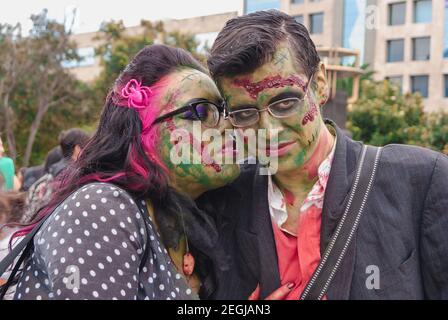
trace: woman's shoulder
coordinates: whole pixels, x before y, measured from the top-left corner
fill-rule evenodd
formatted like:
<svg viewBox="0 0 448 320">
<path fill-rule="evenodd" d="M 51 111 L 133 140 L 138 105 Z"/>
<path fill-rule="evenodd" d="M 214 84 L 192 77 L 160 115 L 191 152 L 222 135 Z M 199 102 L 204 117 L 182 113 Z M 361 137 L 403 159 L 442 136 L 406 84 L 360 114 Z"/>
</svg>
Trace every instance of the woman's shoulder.
<svg viewBox="0 0 448 320">
<path fill-rule="evenodd" d="M 86 225 L 90 229 L 89 233 L 99 232 L 103 230 L 112 231 L 112 235 L 121 232 L 133 234 L 139 238 L 145 235 L 145 222 L 142 205 L 139 206 L 129 193 L 113 184 L 96 182 L 87 184 L 76 190 L 57 206 L 48 219 L 47 227 L 49 226 L 58 229 L 62 229 L 69 228 L 68 232 L 85 232 Z"/>
</svg>

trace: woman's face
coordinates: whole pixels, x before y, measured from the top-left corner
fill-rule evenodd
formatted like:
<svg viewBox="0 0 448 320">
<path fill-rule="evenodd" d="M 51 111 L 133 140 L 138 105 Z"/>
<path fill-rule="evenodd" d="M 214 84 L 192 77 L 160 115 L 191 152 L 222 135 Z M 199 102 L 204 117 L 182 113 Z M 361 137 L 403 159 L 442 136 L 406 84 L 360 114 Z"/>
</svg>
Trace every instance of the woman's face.
<svg viewBox="0 0 448 320">
<path fill-rule="evenodd" d="M 214 82 L 208 75 L 191 68 L 183 68 L 177 70 L 166 77 L 165 84 L 158 97 L 160 106 L 159 117 L 189 105 L 196 103 L 195 110 L 188 109 L 157 124 L 160 131 L 159 151 L 162 160 L 170 172 L 173 184 L 180 190 L 196 197 L 206 190 L 210 190 L 227 184 L 234 180 L 239 174 L 239 166 L 228 159 L 233 159 L 234 154 L 233 141 L 230 135 L 232 127 L 220 114 L 215 106 L 221 106 L 222 98 Z M 202 103 L 197 103 L 199 99 Z"/>
</svg>

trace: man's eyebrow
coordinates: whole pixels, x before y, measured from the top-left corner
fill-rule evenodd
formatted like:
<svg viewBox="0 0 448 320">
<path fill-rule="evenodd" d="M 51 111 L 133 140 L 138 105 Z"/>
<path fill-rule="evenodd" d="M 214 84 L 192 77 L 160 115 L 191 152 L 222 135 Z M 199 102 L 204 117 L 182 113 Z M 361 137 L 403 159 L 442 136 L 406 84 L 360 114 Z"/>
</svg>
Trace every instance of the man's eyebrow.
<svg viewBox="0 0 448 320">
<path fill-rule="evenodd" d="M 275 96 L 269 100 L 268 104 L 271 104 L 284 99 L 291 98 L 297 98 L 301 99 L 304 95 L 304 93 L 303 92 L 293 91 L 286 91 L 288 92 L 283 92 Z"/>
<path fill-rule="evenodd" d="M 248 104 L 240 104 L 242 105 L 238 105 L 234 107 L 232 107 L 230 111 L 234 111 L 248 109 L 257 109 L 257 106 L 256 105 Z"/>
</svg>

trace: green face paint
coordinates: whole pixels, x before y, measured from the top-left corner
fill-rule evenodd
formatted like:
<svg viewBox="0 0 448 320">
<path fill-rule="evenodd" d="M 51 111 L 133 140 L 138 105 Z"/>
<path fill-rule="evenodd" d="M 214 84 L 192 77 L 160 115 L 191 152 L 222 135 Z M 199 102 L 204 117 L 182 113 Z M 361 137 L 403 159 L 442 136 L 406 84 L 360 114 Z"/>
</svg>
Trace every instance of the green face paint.
<svg viewBox="0 0 448 320">
<path fill-rule="evenodd" d="M 290 145 L 287 153 L 278 157 L 278 172 L 286 172 L 302 166 L 310 159 L 317 145 L 316 133 L 323 124 L 318 105 L 311 84 L 305 96 L 306 87 L 310 79 L 298 64 L 291 50 L 287 44 L 281 44 L 273 56 L 273 59 L 255 70 L 253 73 L 234 77 L 223 77 L 219 79 L 219 86 L 224 95 L 233 97 L 228 102 L 229 111 L 239 109 L 243 106 L 251 106 L 261 110 L 284 96 L 303 99 L 303 105 L 295 115 L 285 118 L 275 118 L 266 111 L 260 113 L 260 121 L 250 128 L 268 130 L 275 129 L 279 130 L 279 145 Z"/>
<path fill-rule="evenodd" d="M 234 180 L 239 175 L 239 166 L 235 164 L 217 164 L 193 163 L 193 159 L 202 159 L 203 150 L 209 142 L 194 141 L 193 120 L 185 119 L 180 116 L 175 116 L 159 124 L 160 136 L 159 152 L 162 160 L 169 171 L 173 185 L 182 191 L 205 191 L 222 186 Z M 161 106 L 159 116 L 180 108 L 197 99 L 205 99 L 219 105 L 222 99 L 216 86 L 210 77 L 203 73 L 189 68 L 181 68 L 167 76 L 166 84 L 161 93 Z M 172 153 L 179 150 L 181 163 L 173 163 L 172 154 Z M 232 128 L 221 119 L 218 130 L 224 134 L 223 127 Z M 173 139 L 173 132 L 180 132 L 184 133 L 181 138 Z M 208 127 L 199 125 L 201 135 Z M 183 150 L 188 151 L 184 155 Z"/>
</svg>

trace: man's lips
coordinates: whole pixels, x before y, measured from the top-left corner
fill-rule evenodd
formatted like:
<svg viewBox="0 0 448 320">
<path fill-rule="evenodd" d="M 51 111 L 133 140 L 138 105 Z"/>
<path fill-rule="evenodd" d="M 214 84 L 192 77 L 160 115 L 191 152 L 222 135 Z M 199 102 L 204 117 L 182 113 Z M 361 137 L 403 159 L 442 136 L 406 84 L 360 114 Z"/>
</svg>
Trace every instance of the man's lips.
<svg viewBox="0 0 448 320">
<path fill-rule="evenodd" d="M 296 142 L 294 141 L 290 141 L 288 142 L 283 142 L 277 145 L 278 146 L 267 145 L 266 148 L 266 155 L 269 156 L 281 156 L 289 152 L 296 144 Z"/>
</svg>

